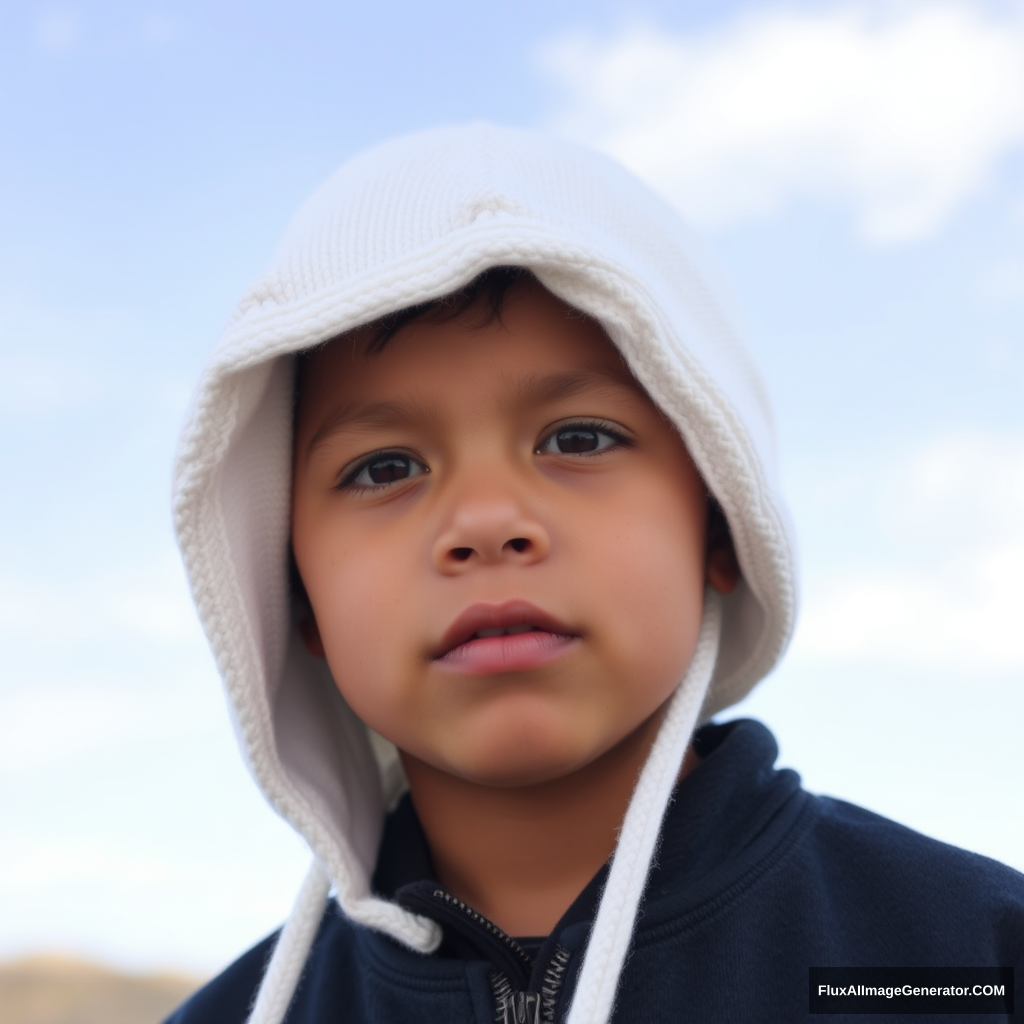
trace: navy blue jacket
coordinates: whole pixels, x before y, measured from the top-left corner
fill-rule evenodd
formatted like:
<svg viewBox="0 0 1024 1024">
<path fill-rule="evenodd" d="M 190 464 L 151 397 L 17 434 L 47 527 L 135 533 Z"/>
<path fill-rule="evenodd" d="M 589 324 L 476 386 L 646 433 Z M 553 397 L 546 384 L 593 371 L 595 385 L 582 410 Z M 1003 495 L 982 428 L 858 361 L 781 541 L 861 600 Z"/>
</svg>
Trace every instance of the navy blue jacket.
<svg viewBox="0 0 1024 1024">
<path fill-rule="evenodd" d="M 812 966 L 939 966 L 1017 967 L 1024 965 L 1024 876 L 991 860 L 937 842 L 855 806 L 804 792 L 796 772 L 774 769 L 777 747 L 769 731 L 754 721 L 704 727 L 694 739 L 703 762 L 681 782 L 665 819 L 662 841 L 640 911 L 633 947 L 621 977 L 614 1022 L 784 1022 L 808 1019 L 808 968 Z M 445 939 L 438 953 L 426 956 L 409 951 L 384 935 L 348 922 L 333 903 L 328 906 L 286 1024 L 489 1024 L 496 1019 L 498 1001 L 511 992 L 537 992 L 541 1020 L 561 1021 L 567 1010 L 606 870 L 601 870 L 546 939 L 512 940 L 432 882 L 429 854 L 411 805 L 406 799 L 389 818 L 374 881 L 376 889 L 443 924 Z M 275 937 L 271 936 L 243 956 L 171 1016 L 166 1024 L 244 1024 Z M 988 1021 L 1023 1019 L 1018 992 L 1016 1015 L 936 1018 Z M 918 1024 L 927 1017 L 906 1016 Z"/>
</svg>

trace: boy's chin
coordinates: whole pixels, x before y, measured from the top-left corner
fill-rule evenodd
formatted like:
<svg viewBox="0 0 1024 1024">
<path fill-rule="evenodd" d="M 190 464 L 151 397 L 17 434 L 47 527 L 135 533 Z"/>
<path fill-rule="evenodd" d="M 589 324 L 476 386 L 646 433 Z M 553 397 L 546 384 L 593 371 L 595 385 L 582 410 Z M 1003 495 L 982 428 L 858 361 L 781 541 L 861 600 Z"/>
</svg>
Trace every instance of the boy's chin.
<svg viewBox="0 0 1024 1024">
<path fill-rule="evenodd" d="M 460 778 L 476 785 L 499 789 L 516 789 L 544 785 L 569 778 L 586 767 L 586 763 L 558 761 L 553 759 L 539 762 L 535 759 L 527 761 L 514 758 L 492 759 L 487 764 L 478 764 L 463 768 L 458 773 Z"/>
<path fill-rule="evenodd" d="M 474 785 L 498 789 L 510 789 L 564 783 L 569 785 L 584 784 L 588 778 L 606 782 L 623 774 L 628 777 L 630 791 L 657 732 L 666 695 L 653 690 L 627 708 L 612 701 L 579 701 L 548 693 L 504 694 L 505 699 L 483 701 L 471 707 L 416 718 L 418 727 L 390 737 L 406 758 L 418 763 L 405 765 L 412 786 L 416 771 L 421 779 L 440 775 Z"/>
<path fill-rule="evenodd" d="M 429 769 L 474 785 L 503 789 L 512 789 L 550 784 L 561 780 L 569 781 L 603 758 L 616 743 L 581 743 L 578 737 L 568 738 L 547 737 L 545 742 L 539 742 L 537 738 L 508 737 L 503 741 L 494 739 L 486 745 L 428 754 L 424 760 Z"/>
</svg>

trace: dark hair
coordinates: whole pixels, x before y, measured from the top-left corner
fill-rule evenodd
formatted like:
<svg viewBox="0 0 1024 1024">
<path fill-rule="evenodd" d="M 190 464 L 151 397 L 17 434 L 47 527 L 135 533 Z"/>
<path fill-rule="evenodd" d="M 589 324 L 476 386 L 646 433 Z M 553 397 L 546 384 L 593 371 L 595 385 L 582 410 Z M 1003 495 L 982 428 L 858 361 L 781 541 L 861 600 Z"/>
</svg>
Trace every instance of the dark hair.
<svg viewBox="0 0 1024 1024">
<path fill-rule="evenodd" d="M 533 274 L 525 268 L 512 266 L 496 266 L 483 271 L 464 286 L 437 299 L 414 305 L 386 315 L 371 325 L 372 333 L 366 354 L 378 354 L 402 328 L 418 319 L 427 319 L 433 323 L 443 323 L 455 320 L 476 309 L 479 313 L 470 326 L 480 328 L 500 319 L 507 294 L 517 283 L 536 280 Z"/>
<path fill-rule="evenodd" d="M 478 314 L 468 326 L 482 328 L 500 319 L 508 292 L 519 283 L 537 282 L 532 272 L 525 268 L 510 266 L 495 266 L 483 271 L 464 286 L 443 296 L 389 313 L 364 327 L 371 332 L 366 354 L 379 354 L 402 328 L 419 319 L 425 319 L 437 324 L 453 321 L 475 309 Z M 307 362 L 312 355 L 352 332 L 346 332 L 296 354 L 293 393 L 293 433 L 296 425 Z"/>
<path fill-rule="evenodd" d="M 730 547 L 735 554 L 735 547 L 729 522 L 718 500 L 711 492 L 707 490 L 707 506 L 708 514 L 707 518 L 705 546 L 707 550 L 717 547 Z"/>
</svg>

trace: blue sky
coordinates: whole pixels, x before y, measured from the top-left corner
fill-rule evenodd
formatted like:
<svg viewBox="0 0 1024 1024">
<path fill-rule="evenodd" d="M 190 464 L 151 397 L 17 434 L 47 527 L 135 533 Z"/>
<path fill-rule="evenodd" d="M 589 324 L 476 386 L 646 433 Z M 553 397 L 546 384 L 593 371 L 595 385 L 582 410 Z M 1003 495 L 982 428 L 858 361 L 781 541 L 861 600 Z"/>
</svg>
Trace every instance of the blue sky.
<svg viewBox="0 0 1024 1024">
<path fill-rule="evenodd" d="M 213 970 L 282 919 L 305 870 L 302 846 L 261 802 L 236 754 L 214 671 L 188 599 L 169 528 L 169 466 L 193 382 L 235 300 L 267 260 L 291 212 L 342 160 L 369 144 L 423 126 L 481 118 L 557 131 L 612 152 L 666 193 L 699 226 L 733 282 L 776 408 L 784 473 L 801 542 L 805 613 L 788 660 L 737 712 L 764 717 L 810 788 L 851 799 L 942 838 L 1023 867 L 1024 710 L 1024 230 L 1024 5 L 1018 2 L 832 3 L 396 3 L 7 3 L 0 12 L 0 456 L 0 864 L 0 956 L 58 948 L 128 965 Z"/>
</svg>

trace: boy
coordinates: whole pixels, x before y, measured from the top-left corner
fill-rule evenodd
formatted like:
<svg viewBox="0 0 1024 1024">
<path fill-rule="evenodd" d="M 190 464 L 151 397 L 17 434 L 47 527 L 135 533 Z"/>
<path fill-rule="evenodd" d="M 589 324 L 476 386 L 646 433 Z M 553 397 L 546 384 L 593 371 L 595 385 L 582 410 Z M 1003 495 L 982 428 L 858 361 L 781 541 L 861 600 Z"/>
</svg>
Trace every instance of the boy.
<svg viewBox="0 0 1024 1024">
<path fill-rule="evenodd" d="M 1007 868 L 920 837 L 864 811 L 804 793 L 794 773 L 773 771 L 774 741 L 754 722 L 693 728 L 741 697 L 777 662 L 792 630 L 795 601 L 793 550 L 772 464 L 770 420 L 758 379 L 738 340 L 728 307 L 673 212 L 613 163 L 574 147 L 530 134 L 473 125 L 400 139 L 351 161 L 298 213 L 269 272 L 244 299 L 206 373 L 178 460 L 176 510 L 180 544 L 251 768 L 268 799 L 308 840 L 315 862 L 285 930 L 253 949 L 170 1018 L 176 1023 L 347 1021 L 715 1021 L 804 1019 L 810 967 L 1011 968 L 1024 950 L 1024 879 Z"/>
</svg>

